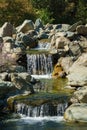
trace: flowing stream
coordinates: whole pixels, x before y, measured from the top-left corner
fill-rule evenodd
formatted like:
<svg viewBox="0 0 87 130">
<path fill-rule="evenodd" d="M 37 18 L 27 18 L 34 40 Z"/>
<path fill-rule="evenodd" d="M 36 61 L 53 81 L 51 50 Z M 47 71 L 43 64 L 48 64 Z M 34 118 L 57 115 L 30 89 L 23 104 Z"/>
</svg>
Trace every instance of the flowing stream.
<svg viewBox="0 0 87 130">
<path fill-rule="evenodd" d="M 52 80 L 51 75 L 53 68 L 52 55 L 51 55 L 47 53 L 34 53 L 32 54 L 27 54 L 27 69 L 28 73 L 32 75 L 34 77 L 40 79 L 40 82 L 35 85 L 34 87 L 38 93 L 36 94 L 38 95 L 31 95 L 31 96 L 21 100 L 16 100 L 14 104 L 14 111 L 15 113 L 9 118 L 3 122 L 1 120 L 0 125 L 0 130 L 87 130 L 87 125 L 85 124 L 73 124 L 67 123 L 65 122 L 63 117 L 65 109 L 69 106 L 68 105 L 69 96 L 66 89 L 64 91 L 64 87 L 66 83 L 66 80 L 62 79 L 57 79 L 59 80 L 53 79 Z"/>
</svg>

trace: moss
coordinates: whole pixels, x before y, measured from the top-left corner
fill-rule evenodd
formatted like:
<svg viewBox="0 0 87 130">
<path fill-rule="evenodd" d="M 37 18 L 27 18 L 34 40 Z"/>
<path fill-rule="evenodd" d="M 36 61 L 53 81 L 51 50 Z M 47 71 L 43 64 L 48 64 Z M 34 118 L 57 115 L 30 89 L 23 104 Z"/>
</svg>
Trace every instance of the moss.
<svg viewBox="0 0 87 130">
<path fill-rule="evenodd" d="M 57 78 L 61 77 L 61 76 L 64 72 L 61 66 L 62 65 L 56 64 L 54 67 L 54 69 L 52 75 L 53 78 Z"/>
</svg>

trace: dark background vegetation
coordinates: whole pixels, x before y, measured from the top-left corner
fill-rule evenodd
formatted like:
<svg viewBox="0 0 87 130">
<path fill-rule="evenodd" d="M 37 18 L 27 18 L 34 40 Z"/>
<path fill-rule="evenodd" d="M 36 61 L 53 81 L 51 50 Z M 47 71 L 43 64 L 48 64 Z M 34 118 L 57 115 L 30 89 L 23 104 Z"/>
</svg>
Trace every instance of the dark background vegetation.
<svg viewBox="0 0 87 130">
<path fill-rule="evenodd" d="M 82 20 L 84 24 L 87 22 L 87 0 L 0 0 L 0 26 L 4 24 L 3 23 L 8 21 L 17 26 L 18 25 L 22 23 L 25 19 L 30 19 L 34 21 L 35 21 L 37 17 L 41 18 L 44 24 L 49 23 L 63 23 L 72 24 L 80 20 Z"/>
</svg>

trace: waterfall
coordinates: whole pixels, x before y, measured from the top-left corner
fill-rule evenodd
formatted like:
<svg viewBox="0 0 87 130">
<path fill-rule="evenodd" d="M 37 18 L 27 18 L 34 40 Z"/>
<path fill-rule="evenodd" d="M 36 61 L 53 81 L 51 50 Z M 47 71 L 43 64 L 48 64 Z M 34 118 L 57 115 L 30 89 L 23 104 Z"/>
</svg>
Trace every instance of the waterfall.
<svg viewBox="0 0 87 130">
<path fill-rule="evenodd" d="M 27 67 L 28 73 L 32 75 L 32 74 L 35 75 L 41 75 L 50 74 L 51 73 L 53 68 L 52 67 L 52 58 L 51 54 L 27 54 Z"/>
<path fill-rule="evenodd" d="M 29 117 L 37 117 L 52 116 L 63 116 L 64 112 L 68 105 L 67 103 L 59 103 L 55 105 L 51 103 L 46 103 L 42 105 L 38 106 L 30 106 L 23 103 L 19 103 L 15 105 L 15 112 L 21 114 L 25 115 Z"/>
</svg>

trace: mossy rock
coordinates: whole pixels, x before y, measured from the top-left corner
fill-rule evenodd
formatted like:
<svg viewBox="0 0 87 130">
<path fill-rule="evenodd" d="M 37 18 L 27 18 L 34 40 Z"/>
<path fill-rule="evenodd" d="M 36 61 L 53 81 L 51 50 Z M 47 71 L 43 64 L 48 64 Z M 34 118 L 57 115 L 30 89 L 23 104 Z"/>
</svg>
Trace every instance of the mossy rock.
<svg viewBox="0 0 87 130">
<path fill-rule="evenodd" d="M 64 73 L 63 69 L 60 64 L 57 63 L 54 68 L 52 75 L 53 78 L 61 78 L 65 77 L 65 71 Z"/>
</svg>

